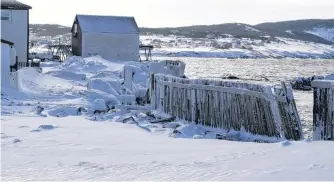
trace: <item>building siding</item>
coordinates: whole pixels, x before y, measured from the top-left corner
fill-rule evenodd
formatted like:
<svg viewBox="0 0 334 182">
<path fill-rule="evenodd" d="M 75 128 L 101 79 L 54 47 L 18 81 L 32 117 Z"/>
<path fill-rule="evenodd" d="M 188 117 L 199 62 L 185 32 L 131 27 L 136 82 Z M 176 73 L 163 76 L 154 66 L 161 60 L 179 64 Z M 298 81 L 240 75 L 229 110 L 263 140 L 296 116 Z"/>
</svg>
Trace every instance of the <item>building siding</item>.
<svg viewBox="0 0 334 182">
<path fill-rule="evenodd" d="M 8 44 L 2 43 L 1 44 L 1 86 L 8 85 L 9 85 L 9 81 L 10 67 L 10 46 Z"/>
<path fill-rule="evenodd" d="M 97 54 L 106 59 L 112 60 L 131 61 L 138 61 L 139 57 L 139 34 L 125 34 L 103 33 L 87 33 L 83 32 L 82 37 L 82 56 L 85 57 Z"/>
<path fill-rule="evenodd" d="M 29 34 L 28 27 L 28 10 L 7 10 L 3 9 L 0 11 L 10 11 L 11 13 L 11 23 L 6 20 L 1 20 L 1 38 L 12 42 L 16 45 L 15 46 L 19 62 L 27 62 L 28 56 L 28 32 Z"/>
</svg>

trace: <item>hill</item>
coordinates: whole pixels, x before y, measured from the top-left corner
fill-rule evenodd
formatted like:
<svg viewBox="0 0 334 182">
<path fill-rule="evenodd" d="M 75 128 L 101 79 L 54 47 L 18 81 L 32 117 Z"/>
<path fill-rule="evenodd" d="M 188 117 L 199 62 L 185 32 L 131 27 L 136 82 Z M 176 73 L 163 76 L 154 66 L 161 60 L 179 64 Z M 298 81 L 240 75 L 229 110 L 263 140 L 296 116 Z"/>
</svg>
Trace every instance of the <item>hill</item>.
<svg viewBox="0 0 334 182">
<path fill-rule="evenodd" d="M 325 20 L 319 19 L 310 19 L 306 20 L 300 20 L 276 22 L 263 23 L 255 25 L 251 25 L 239 23 L 231 23 L 212 25 L 197 25 L 184 27 L 166 28 L 140 28 L 141 34 L 147 35 L 148 34 L 161 34 L 166 36 L 171 35 L 175 35 L 193 38 L 210 38 L 229 37 L 258 39 L 262 36 L 280 37 L 325 44 L 334 44 L 334 19 L 329 19 Z M 69 33 L 70 31 L 70 27 L 48 24 L 30 24 L 30 32 L 38 36 L 50 36 L 52 37 Z"/>
</svg>

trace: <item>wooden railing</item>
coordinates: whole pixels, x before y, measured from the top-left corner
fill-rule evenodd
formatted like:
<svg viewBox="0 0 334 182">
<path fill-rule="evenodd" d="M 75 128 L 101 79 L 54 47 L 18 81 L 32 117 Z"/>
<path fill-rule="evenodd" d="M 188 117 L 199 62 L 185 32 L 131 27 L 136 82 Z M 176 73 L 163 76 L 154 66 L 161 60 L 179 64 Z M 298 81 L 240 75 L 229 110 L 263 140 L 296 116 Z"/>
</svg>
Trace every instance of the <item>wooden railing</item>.
<svg viewBox="0 0 334 182">
<path fill-rule="evenodd" d="M 334 80 L 316 80 L 311 83 L 314 91 L 314 97 L 313 118 L 313 139 L 316 140 L 334 140 Z"/>
<path fill-rule="evenodd" d="M 281 137 L 289 139 L 299 140 L 303 138 L 300 120 L 294 102 L 291 87 L 286 87 L 284 83 L 282 87 L 269 87 L 253 84 L 233 82 L 229 82 L 218 80 L 199 80 L 185 79 L 159 74 L 152 74 L 150 82 L 151 84 L 150 88 L 151 104 L 153 108 L 179 118 L 202 125 L 211 127 L 237 131 L 244 130 L 250 133 L 275 137 Z"/>
<path fill-rule="evenodd" d="M 10 66 L 10 72 L 14 72 L 22 68 L 27 66 L 27 63 L 25 62 L 18 62 L 18 56 L 16 56 L 16 61 L 14 65 Z"/>
</svg>

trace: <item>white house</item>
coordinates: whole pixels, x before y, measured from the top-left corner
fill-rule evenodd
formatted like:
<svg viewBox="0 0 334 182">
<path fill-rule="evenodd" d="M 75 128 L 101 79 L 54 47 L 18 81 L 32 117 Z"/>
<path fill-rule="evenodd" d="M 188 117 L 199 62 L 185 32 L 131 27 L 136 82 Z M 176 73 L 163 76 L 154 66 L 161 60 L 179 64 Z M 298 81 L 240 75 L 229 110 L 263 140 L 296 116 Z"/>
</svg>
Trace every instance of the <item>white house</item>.
<svg viewBox="0 0 334 182">
<path fill-rule="evenodd" d="M 15 0 L 1 0 L 1 39 L 14 43 L 18 58 L 18 62 L 24 65 L 27 63 L 28 59 L 29 37 L 29 11 L 31 7 L 25 4 L 19 2 Z"/>
<path fill-rule="evenodd" d="M 114 60 L 131 61 L 135 61 L 139 60 L 139 29 L 135 20 L 134 17 L 106 16 L 82 15 L 76 15 L 71 31 L 72 33 L 72 52 L 74 55 L 81 56 L 85 57 L 93 55 L 99 55 L 106 59 Z"/>
<path fill-rule="evenodd" d="M 9 78 L 10 70 L 11 52 L 11 48 L 14 44 L 14 43 L 1 39 L 1 84 L 2 88 L 4 85 L 9 85 Z"/>
</svg>

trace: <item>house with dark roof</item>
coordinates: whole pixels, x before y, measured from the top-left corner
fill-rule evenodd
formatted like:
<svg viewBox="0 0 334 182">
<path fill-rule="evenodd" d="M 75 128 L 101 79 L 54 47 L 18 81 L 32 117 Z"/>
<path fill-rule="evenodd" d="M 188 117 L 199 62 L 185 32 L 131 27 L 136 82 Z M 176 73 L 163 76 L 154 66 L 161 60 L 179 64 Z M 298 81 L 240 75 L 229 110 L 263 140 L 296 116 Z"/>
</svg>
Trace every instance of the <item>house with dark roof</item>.
<svg viewBox="0 0 334 182">
<path fill-rule="evenodd" d="M 82 15 L 76 15 L 71 31 L 72 33 L 72 52 L 74 55 L 86 57 L 94 55 L 99 55 L 104 58 L 108 60 L 139 61 L 139 29 L 135 20 L 134 17 L 108 16 Z"/>
<path fill-rule="evenodd" d="M 18 58 L 18 62 L 22 64 L 28 62 L 29 35 L 29 11 L 32 7 L 15 0 L 1 0 L 1 39 L 11 42 L 15 45 L 16 53 Z"/>
</svg>

